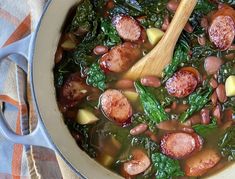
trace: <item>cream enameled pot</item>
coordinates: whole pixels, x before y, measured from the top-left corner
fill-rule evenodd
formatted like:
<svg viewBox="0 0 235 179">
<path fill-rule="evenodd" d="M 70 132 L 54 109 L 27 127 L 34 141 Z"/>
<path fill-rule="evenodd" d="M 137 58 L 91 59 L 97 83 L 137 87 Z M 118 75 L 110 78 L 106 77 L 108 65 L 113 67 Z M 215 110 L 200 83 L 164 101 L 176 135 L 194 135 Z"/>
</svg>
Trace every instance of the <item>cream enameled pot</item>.
<svg viewBox="0 0 235 179">
<path fill-rule="evenodd" d="M 32 134 L 25 136 L 17 136 L 10 131 L 4 121 L 4 117 L 0 111 L 0 130 L 8 139 L 18 143 L 29 144 L 49 147 L 59 153 L 63 158 L 74 170 L 79 175 L 91 179 L 108 179 L 121 178 L 121 177 L 106 169 L 92 159 L 84 152 L 79 148 L 70 133 L 67 127 L 64 123 L 56 102 L 53 73 L 54 61 L 54 56 L 61 33 L 62 26 L 69 11 L 79 1 L 75 0 L 52 0 L 48 5 L 41 21 L 39 24 L 40 26 L 34 34 L 18 42 L 0 50 L 0 58 L 4 57 L 13 53 L 21 54 L 28 60 L 26 61 L 14 61 L 26 71 L 27 71 L 27 62 L 30 69 L 31 88 L 36 108 L 40 119 L 37 128 Z M 235 178 L 235 163 L 217 174 L 209 177 L 211 179 L 230 179 Z M 29 48 L 26 47 L 27 42 L 29 42 Z M 41 140 L 35 140 L 35 138 L 39 138 L 40 136 Z"/>
</svg>

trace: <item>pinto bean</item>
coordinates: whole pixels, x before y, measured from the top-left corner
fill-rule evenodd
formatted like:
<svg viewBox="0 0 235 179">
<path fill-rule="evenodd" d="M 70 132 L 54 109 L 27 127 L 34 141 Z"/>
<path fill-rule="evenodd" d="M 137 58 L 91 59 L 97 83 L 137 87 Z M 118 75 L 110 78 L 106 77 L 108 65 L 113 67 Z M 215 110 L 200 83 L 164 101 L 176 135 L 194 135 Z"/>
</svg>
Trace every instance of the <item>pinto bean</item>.
<svg viewBox="0 0 235 179">
<path fill-rule="evenodd" d="M 158 138 L 157 137 L 154 133 L 149 130 L 147 130 L 146 132 L 145 130 L 145 135 L 147 135 L 152 141 L 157 142 L 158 142 Z"/>
<path fill-rule="evenodd" d="M 201 120 L 202 118 L 201 122 L 202 124 L 206 124 L 206 125 L 210 123 L 210 113 L 209 109 L 202 109 L 201 112 Z"/>
<path fill-rule="evenodd" d="M 205 149 L 193 156 L 187 159 L 186 158 L 185 164 L 184 171 L 185 169 L 185 174 L 188 176 L 195 176 L 193 177 L 201 176 L 206 173 L 209 169 L 213 168 L 220 160 L 221 157 L 219 155 L 215 150 L 211 149 Z"/>
<path fill-rule="evenodd" d="M 216 91 L 212 93 L 211 98 L 211 100 L 214 107 L 217 103 L 218 98 L 217 95 Z"/>
<path fill-rule="evenodd" d="M 188 71 L 181 70 L 177 72 L 171 78 L 167 80 L 166 84 L 166 88 L 169 94 L 176 97 L 181 98 L 185 97 L 192 93 L 195 89 L 198 83 L 198 81 L 194 74 L 192 72 Z"/>
<path fill-rule="evenodd" d="M 185 31 L 189 33 L 192 33 L 193 32 L 193 28 L 189 22 L 187 22 L 184 28 Z"/>
<path fill-rule="evenodd" d="M 167 4 L 167 9 L 172 12 L 175 12 L 177 9 L 179 5 L 179 2 L 176 0 L 170 0 Z"/>
<path fill-rule="evenodd" d="M 210 82 L 210 86 L 215 89 L 216 87 L 217 89 L 218 83 L 214 78 L 213 78 L 211 78 Z"/>
<path fill-rule="evenodd" d="M 196 114 L 197 115 L 192 115 L 194 116 L 190 117 L 188 121 L 190 121 L 191 125 L 200 124 L 201 122 L 201 116 Z"/>
<path fill-rule="evenodd" d="M 71 74 L 65 82 L 59 94 L 59 102 L 61 106 L 61 110 L 63 111 L 64 109 L 66 112 L 67 108 L 75 107 L 73 106 L 77 105 L 84 97 L 86 97 L 90 89 L 90 87 L 86 85 L 86 84 L 82 78 L 80 77 L 80 73 L 73 73 L 75 74 Z"/>
<path fill-rule="evenodd" d="M 235 53 L 233 52 L 231 53 L 230 53 L 224 57 L 228 58 L 226 59 L 233 60 L 235 57 Z M 230 46 L 231 47 L 227 50 L 231 50 L 234 51 L 235 49 L 235 45 L 234 45 Z"/>
<path fill-rule="evenodd" d="M 142 77 L 140 80 L 142 85 L 152 87 L 156 87 L 156 88 L 160 86 L 161 86 L 161 82 L 160 79 L 154 76 L 144 76 L 146 77 Z"/>
<path fill-rule="evenodd" d="M 227 98 L 225 90 L 225 86 L 223 84 L 219 84 L 217 88 L 216 89 L 216 93 L 218 97 L 218 100 L 222 103 L 226 102 L 227 100 Z"/>
<path fill-rule="evenodd" d="M 192 153 L 196 148 L 196 142 L 194 137 L 190 134 L 182 132 L 177 132 L 175 133 L 169 133 L 163 136 L 163 137 L 160 144 L 162 153 L 163 153 L 168 156 L 177 159 L 183 158 L 185 157 Z"/>
<path fill-rule="evenodd" d="M 216 47 L 217 47 L 221 50 L 227 50 L 231 45 L 234 39 L 235 33 L 235 24 L 233 20 L 230 16 L 219 16 L 214 19 L 213 20 L 209 28 L 209 33 L 210 41 L 214 43 Z"/>
<path fill-rule="evenodd" d="M 142 29 L 141 28 L 140 24 L 135 19 L 130 16 L 124 15 L 118 15 L 113 18 L 113 23 L 120 37 L 126 41 L 130 41 L 133 42 L 138 41 L 141 36 Z"/>
<path fill-rule="evenodd" d="M 170 23 L 169 16 L 165 16 L 164 19 L 161 29 L 164 31 L 166 31 L 167 30 Z"/>
<path fill-rule="evenodd" d="M 108 52 L 108 47 L 101 45 L 96 46 L 93 50 L 93 53 L 96 55 L 102 55 Z"/>
<path fill-rule="evenodd" d="M 102 94 L 100 100 L 101 108 L 104 113 L 107 117 L 113 121 L 114 121 L 119 124 L 124 125 L 128 124 L 132 115 L 132 108 L 130 104 L 127 99 L 120 91 L 112 89 L 108 89 Z"/>
<path fill-rule="evenodd" d="M 119 73 L 119 72 L 123 72 L 129 69 L 134 62 L 139 59 L 141 54 L 140 51 L 139 46 L 136 45 L 129 42 L 124 42 L 126 43 L 117 46 L 111 49 L 109 52 L 102 56 L 102 57 L 99 62 L 101 67 L 104 71 L 109 71 Z"/>
<path fill-rule="evenodd" d="M 141 124 L 140 124 L 136 126 L 132 129 L 130 130 L 130 134 L 133 135 L 137 135 L 141 134 L 147 130 L 148 129 L 148 125 L 143 123 Z"/>
<path fill-rule="evenodd" d="M 206 30 L 208 28 L 209 24 L 208 19 L 206 17 L 202 17 L 204 18 L 201 18 L 201 22 L 200 23 L 201 27 L 205 28 Z"/>
<path fill-rule="evenodd" d="M 143 172 L 149 167 L 151 163 L 150 160 L 146 154 L 140 149 L 136 149 L 132 151 L 132 160 L 128 161 L 129 162 L 124 163 L 123 167 L 125 172 L 130 175 L 132 176 L 135 175 L 139 174 Z"/>
<path fill-rule="evenodd" d="M 203 36 L 198 36 L 197 40 L 198 40 L 199 45 L 204 46 L 205 46 L 206 42 L 206 38 Z"/>
<path fill-rule="evenodd" d="M 218 104 L 213 110 L 213 115 L 216 119 L 218 124 L 221 124 L 221 106 Z"/>
<path fill-rule="evenodd" d="M 222 64 L 222 60 L 219 58 L 214 56 L 210 56 L 206 58 L 204 62 L 204 66 L 205 70 L 207 73 L 207 74 L 211 75 L 216 73 L 220 68 L 220 67 Z"/>
<path fill-rule="evenodd" d="M 134 81 L 127 79 L 122 79 L 118 81 L 117 81 L 115 85 L 116 88 L 121 89 L 129 89 L 134 88 Z"/>
</svg>

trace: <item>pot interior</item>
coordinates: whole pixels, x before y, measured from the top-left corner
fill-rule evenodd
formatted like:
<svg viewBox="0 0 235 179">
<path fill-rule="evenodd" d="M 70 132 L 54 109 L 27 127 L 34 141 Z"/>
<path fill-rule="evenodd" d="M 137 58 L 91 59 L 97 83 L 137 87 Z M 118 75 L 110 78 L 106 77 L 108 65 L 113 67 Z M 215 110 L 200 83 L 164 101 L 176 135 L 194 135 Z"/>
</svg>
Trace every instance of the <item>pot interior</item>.
<svg viewBox="0 0 235 179">
<path fill-rule="evenodd" d="M 80 149 L 73 138 L 64 122 L 57 105 L 55 93 L 53 72 L 54 62 L 54 55 L 57 47 L 61 32 L 61 28 L 70 9 L 72 7 L 79 1 L 75 0 L 57 0 L 51 2 L 44 16 L 37 36 L 34 55 L 32 76 L 34 89 L 34 95 L 38 109 L 50 137 L 52 141 L 58 149 L 58 150 L 68 163 L 70 163 L 74 170 L 88 178 L 107 179 L 121 178 L 121 177 L 106 169 L 92 159 L 84 152 Z M 210 179 L 231 178 L 235 177 L 235 165 L 233 164 L 226 168 L 221 172 L 209 177 Z"/>
</svg>

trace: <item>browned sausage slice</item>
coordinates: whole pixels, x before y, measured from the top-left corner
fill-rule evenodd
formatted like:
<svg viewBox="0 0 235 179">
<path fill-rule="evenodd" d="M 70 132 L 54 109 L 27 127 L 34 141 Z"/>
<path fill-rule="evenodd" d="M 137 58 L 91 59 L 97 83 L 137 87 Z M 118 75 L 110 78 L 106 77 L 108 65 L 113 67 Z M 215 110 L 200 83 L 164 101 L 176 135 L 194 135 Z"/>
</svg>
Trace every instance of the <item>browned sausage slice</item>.
<svg viewBox="0 0 235 179">
<path fill-rule="evenodd" d="M 195 143 L 199 141 L 196 141 L 193 135 L 187 133 L 181 132 L 178 132 L 174 133 L 169 133 L 163 136 L 162 140 L 161 141 L 161 149 L 164 154 L 173 158 L 178 159 L 183 158 L 187 156 L 193 152 L 196 148 L 198 144 Z"/>
<path fill-rule="evenodd" d="M 100 64 L 101 68 L 105 71 L 109 71 L 118 73 L 119 72 L 123 72 L 129 69 L 134 62 L 140 58 L 140 50 L 138 45 L 133 44 L 129 42 L 124 42 L 126 43 L 117 46 L 111 49 L 109 52 L 102 56 L 102 57 L 100 60 Z"/>
<path fill-rule="evenodd" d="M 79 103 L 79 101 L 87 95 L 89 88 L 89 87 L 80 76 L 80 73 L 73 73 L 75 74 L 71 74 L 65 82 L 62 88 L 61 89 L 59 96 L 59 101 L 61 106 L 61 110 L 65 112 L 67 108 L 69 108 L 73 107 Z"/>
<path fill-rule="evenodd" d="M 100 102 L 102 111 L 103 111 L 106 116 L 110 119 L 118 123 L 118 124 L 125 125 L 129 123 L 130 122 L 130 118 L 132 115 L 132 108 L 126 97 L 119 91 L 114 89 L 108 89 L 110 90 L 106 90 L 101 96 Z"/>
<path fill-rule="evenodd" d="M 169 78 L 166 83 L 166 88 L 169 94 L 176 97 L 181 98 L 185 97 L 192 93 L 195 89 L 198 83 L 197 76 L 196 78 L 195 74 L 189 71 L 183 70 L 181 70 L 177 72 L 172 76 L 174 77 Z"/>
<path fill-rule="evenodd" d="M 139 149 L 136 149 L 132 151 L 132 160 L 129 161 L 125 163 L 124 164 L 123 168 L 124 170 L 127 174 L 132 176 L 135 175 L 139 174 L 143 172 L 149 167 L 151 163 L 149 158 L 148 157 L 143 151 Z"/>
<path fill-rule="evenodd" d="M 133 42 L 138 41 L 141 36 L 142 29 L 138 22 L 133 18 L 129 16 L 125 15 L 119 15 L 113 18 L 113 23 L 120 37 L 126 41 L 130 41 Z"/>
<path fill-rule="evenodd" d="M 185 166 L 185 174 L 188 176 L 201 176 L 207 172 L 207 171 L 213 167 L 219 162 L 220 158 L 220 157 L 215 150 L 211 149 L 205 149 L 190 158 L 186 159 Z"/>
<path fill-rule="evenodd" d="M 234 39 L 235 33 L 235 24 L 233 20 L 230 16 L 219 16 L 214 19 L 213 20 L 209 28 L 209 35 L 211 42 L 213 42 L 217 48 L 218 48 L 221 50 L 227 50 L 231 45 Z"/>
</svg>

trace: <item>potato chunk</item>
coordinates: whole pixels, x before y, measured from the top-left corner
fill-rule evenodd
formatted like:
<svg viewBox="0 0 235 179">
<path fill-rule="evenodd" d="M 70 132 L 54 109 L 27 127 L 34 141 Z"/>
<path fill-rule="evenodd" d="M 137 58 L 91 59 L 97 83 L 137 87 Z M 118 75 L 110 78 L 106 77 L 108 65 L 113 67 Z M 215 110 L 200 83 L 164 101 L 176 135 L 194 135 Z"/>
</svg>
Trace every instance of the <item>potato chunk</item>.
<svg viewBox="0 0 235 179">
<path fill-rule="evenodd" d="M 229 76 L 226 80 L 225 84 L 226 96 L 231 97 L 231 96 L 235 96 L 235 76 L 231 75 L 232 76 Z"/>
<path fill-rule="evenodd" d="M 157 44 L 160 40 L 164 34 L 164 32 L 159 29 L 155 28 L 149 28 L 146 30 L 149 42 L 153 45 Z"/>
</svg>

